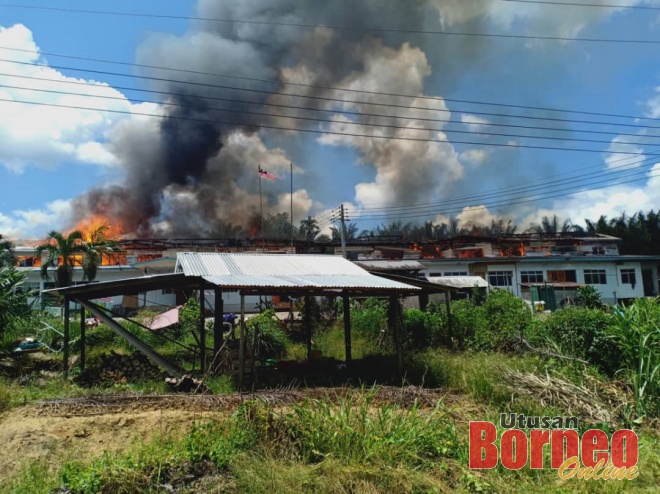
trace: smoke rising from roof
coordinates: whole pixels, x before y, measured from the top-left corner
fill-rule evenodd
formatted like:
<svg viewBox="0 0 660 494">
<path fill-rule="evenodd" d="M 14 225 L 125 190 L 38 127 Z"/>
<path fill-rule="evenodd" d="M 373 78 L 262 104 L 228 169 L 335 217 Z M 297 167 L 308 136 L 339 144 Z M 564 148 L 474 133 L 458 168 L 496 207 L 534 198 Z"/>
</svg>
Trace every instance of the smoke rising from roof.
<svg viewBox="0 0 660 494">
<path fill-rule="evenodd" d="M 519 15 L 494 0 L 465 1 L 429 0 L 336 0 L 329 2 L 290 0 L 246 0 L 231 2 L 198 0 L 197 17 L 353 27 L 357 29 L 304 29 L 279 25 L 194 21 L 185 35 L 151 35 L 137 51 L 138 64 L 175 67 L 197 73 L 142 68 L 144 74 L 162 79 L 152 83 L 154 89 L 171 94 L 165 102 L 177 105 L 161 107 L 162 120 L 135 117 L 120 123 L 109 137 L 109 147 L 125 168 L 124 183 L 93 189 L 76 200 L 75 206 L 81 215 L 93 213 L 120 220 L 125 230 L 139 235 L 213 235 L 225 231 L 228 225 L 250 225 L 259 208 L 257 163 L 272 172 L 288 174 L 290 155 L 270 143 L 296 137 L 294 132 L 263 130 L 260 126 L 313 127 L 338 132 L 435 139 L 446 142 L 422 142 L 330 135 L 318 138 L 322 144 L 355 148 L 363 165 L 373 167 L 375 180 L 355 186 L 356 202 L 397 205 L 426 200 L 450 189 L 452 183 L 465 173 L 458 154 L 438 123 L 436 131 L 412 129 L 429 125 L 422 120 L 408 120 L 404 130 L 354 126 L 351 122 L 401 126 L 400 114 L 421 119 L 437 115 L 437 110 L 447 110 L 443 100 L 368 95 L 318 88 L 323 86 L 424 96 L 424 81 L 433 73 L 423 46 L 432 42 L 441 66 L 432 68 L 444 72 L 449 82 L 459 68 L 457 64 L 470 65 L 469 57 L 449 56 L 457 53 L 477 56 L 487 52 L 487 40 L 446 38 L 427 40 L 420 36 L 360 30 L 375 26 L 408 30 L 423 29 L 440 24 L 447 28 L 466 23 L 474 30 L 487 18 L 510 24 Z M 272 117 L 252 115 L 241 112 L 275 111 L 265 103 L 272 103 L 385 114 L 381 116 L 334 116 L 331 123 L 314 124 L 290 118 L 311 113 L 290 109 L 275 110 L 283 116 Z M 282 193 L 289 191 L 286 179 L 265 190 L 264 203 L 276 206 Z M 309 210 L 314 184 L 310 191 L 299 190 L 294 193 L 297 208 Z M 275 85 L 201 74 L 216 73 L 281 81 Z M 367 103 L 377 101 L 429 110 L 377 107 Z M 272 91 L 277 94 L 251 93 L 217 85 Z M 333 98 L 341 101 L 305 99 L 301 96 Z M 297 82 L 318 87 L 291 86 L 286 83 Z M 577 19 L 572 31 L 582 28 Z M 327 113 L 313 115 L 327 118 Z"/>
</svg>

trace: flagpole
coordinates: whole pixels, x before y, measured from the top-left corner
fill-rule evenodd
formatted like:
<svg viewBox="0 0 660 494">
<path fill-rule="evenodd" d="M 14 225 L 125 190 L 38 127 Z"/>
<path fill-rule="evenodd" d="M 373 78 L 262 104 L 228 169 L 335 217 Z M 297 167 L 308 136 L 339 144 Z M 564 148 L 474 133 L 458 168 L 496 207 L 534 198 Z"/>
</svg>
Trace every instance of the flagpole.
<svg viewBox="0 0 660 494">
<path fill-rule="evenodd" d="M 292 253 L 296 253 L 293 250 L 294 225 L 293 220 L 293 179 L 292 162 L 290 162 L 290 182 L 291 186 L 290 188 L 291 192 L 290 197 L 290 213 L 291 235 L 291 245 Z"/>
<path fill-rule="evenodd" d="M 260 233 L 262 248 L 262 253 L 264 250 L 264 238 L 263 233 L 264 227 L 263 208 L 262 195 L 261 176 L 261 172 L 260 163 L 258 166 L 259 194 L 260 198 L 260 210 L 261 226 Z"/>
</svg>

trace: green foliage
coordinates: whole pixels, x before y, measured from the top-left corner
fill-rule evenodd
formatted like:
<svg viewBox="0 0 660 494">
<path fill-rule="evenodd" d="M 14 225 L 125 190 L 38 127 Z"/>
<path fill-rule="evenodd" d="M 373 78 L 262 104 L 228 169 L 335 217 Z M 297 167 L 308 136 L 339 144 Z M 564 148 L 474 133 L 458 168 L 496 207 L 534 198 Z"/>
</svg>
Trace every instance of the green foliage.
<svg viewBox="0 0 660 494">
<path fill-rule="evenodd" d="M 427 465 L 441 457 L 453 457 L 456 453 L 458 445 L 454 425 L 446 411 L 440 405 L 431 413 L 423 413 L 416 402 L 408 411 L 391 405 L 373 406 L 373 393 L 358 394 L 357 402 L 347 397 L 340 397 L 336 403 L 328 400 L 311 400 L 293 405 L 292 411 L 279 417 L 284 423 L 288 435 L 298 451 L 301 459 L 306 462 L 315 462 L 330 457 L 349 463 L 379 463 L 387 465 L 403 464 L 416 467 Z"/>
<path fill-rule="evenodd" d="M 351 328 L 357 333 L 377 340 L 381 336 L 381 332 L 387 327 L 387 301 L 378 299 L 367 299 L 361 305 L 354 305 L 351 309 Z"/>
<path fill-rule="evenodd" d="M 579 306 L 585 307 L 589 309 L 598 309 L 603 307 L 600 293 L 591 285 L 585 285 L 577 288 L 577 301 Z"/>
<path fill-rule="evenodd" d="M 26 275 L 13 266 L 7 265 L 5 266 L 0 266 L 0 340 L 4 340 L 4 336 L 5 332 L 10 331 L 20 320 L 28 315 L 30 308 L 28 304 L 28 293 L 21 287 Z"/>
<path fill-rule="evenodd" d="M 638 419 L 646 415 L 657 416 L 660 411 L 660 297 L 653 299 L 638 299 L 631 305 L 622 310 L 615 310 L 609 336 L 618 348 L 617 361 L 619 365 L 619 371 L 628 377 L 633 388 L 635 403 L 635 414 Z"/>
<path fill-rule="evenodd" d="M 199 327 L 200 315 L 200 304 L 196 297 L 190 296 L 186 301 L 179 313 L 179 319 L 182 331 L 185 334 L 195 333 Z"/>
<path fill-rule="evenodd" d="M 47 242 L 38 246 L 35 251 L 39 257 L 43 252 L 47 252 L 47 257 L 42 264 L 41 270 L 41 274 L 44 279 L 49 279 L 48 268 L 55 268 L 56 274 L 55 280 L 58 287 L 66 287 L 70 285 L 72 281 L 74 261 L 74 256 L 83 254 L 85 250 L 83 239 L 83 233 L 77 230 L 70 233 L 66 236 L 59 232 L 55 231 L 49 232 Z"/>
<path fill-rule="evenodd" d="M 531 311 L 525 302 L 521 299 L 504 290 L 496 290 L 491 292 L 482 306 L 487 324 L 475 327 L 474 343 L 475 349 L 484 350 L 510 351 L 517 348 L 520 344 L 520 340 L 524 336 L 532 318 Z"/>
<path fill-rule="evenodd" d="M 477 305 L 473 300 L 462 300 L 451 302 L 451 329 L 447 321 L 446 311 L 441 304 L 433 306 L 430 312 L 438 315 L 431 324 L 441 323 L 437 331 L 437 342 L 442 345 L 459 349 L 470 349 L 492 351 L 511 351 L 519 348 L 521 339 L 527 334 L 532 320 L 532 313 L 525 302 L 504 290 L 495 290 L 486 297 L 481 305 Z"/>
<path fill-rule="evenodd" d="M 248 340 L 253 347 L 256 355 L 262 359 L 283 357 L 290 342 L 285 331 L 282 329 L 273 309 L 268 309 L 261 314 L 251 319 L 246 323 L 248 331 Z"/>
<path fill-rule="evenodd" d="M 601 310 L 578 307 L 569 307 L 555 312 L 545 320 L 545 330 L 548 337 L 554 343 L 561 354 L 586 360 L 598 367 L 601 372 L 611 375 L 618 369 L 618 355 L 615 347 L 607 336 L 611 317 Z"/>
<path fill-rule="evenodd" d="M 403 321 L 404 345 L 409 348 L 425 348 L 434 345 L 438 342 L 439 336 L 445 323 L 439 313 L 431 311 L 425 312 L 418 309 L 407 309 L 403 311 Z"/>
</svg>

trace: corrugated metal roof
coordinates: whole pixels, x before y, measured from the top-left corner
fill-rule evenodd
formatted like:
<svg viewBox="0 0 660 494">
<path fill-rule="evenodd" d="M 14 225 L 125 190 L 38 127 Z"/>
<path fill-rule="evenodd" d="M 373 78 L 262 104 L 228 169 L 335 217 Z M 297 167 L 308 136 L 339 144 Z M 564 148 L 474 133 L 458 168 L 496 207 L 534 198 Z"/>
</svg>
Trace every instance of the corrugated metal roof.
<svg viewBox="0 0 660 494">
<path fill-rule="evenodd" d="M 427 277 L 429 282 L 443 286 L 454 288 L 472 288 L 476 286 L 481 288 L 485 288 L 489 287 L 488 282 L 479 276 L 458 276 L 454 277 Z"/>
<path fill-rule="evenodd" d="M 416 260 L 390 260 L 370 259 L 368 260 L 360 260 L 354 262 L 364 269 L 371 270 L 422 270 L 426 267 Z"/>
<path fill-rule="evenodd" d="M 177 271 L 182 272 L 187 276 L 200 276 L 209 282 L 228 289 L 255 288 L 283 288 L 314 289 L 324 288 L 329 289 L 355 289 L 397 291 L 419 290 L 417 287 L 398 282 L 377 277 L 351 262 L 339 256 L 321 255 L 289 255 L 198 253 L 177 253 Z"/>
</svg>

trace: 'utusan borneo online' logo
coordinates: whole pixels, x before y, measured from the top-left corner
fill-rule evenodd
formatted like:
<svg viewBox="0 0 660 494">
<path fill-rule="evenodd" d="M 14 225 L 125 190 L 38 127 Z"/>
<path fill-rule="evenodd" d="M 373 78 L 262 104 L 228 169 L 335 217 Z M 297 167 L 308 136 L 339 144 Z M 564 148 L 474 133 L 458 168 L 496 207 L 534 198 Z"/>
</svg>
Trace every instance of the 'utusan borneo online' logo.
<svg viewBox="0 0 660 494">
<path fill-rule="evenodd" d="M 529 464 L 531 469 L 539 469 L 548 468 L 544 461 L 544 447 L 548 445 L 550 456 L 549 468 L 558 470 L 558 475 L 563 479 L 577 478 L 581 479 L 632 480 L 638 476 L 638 438 L 634 431 L 626 429 L 617 430 L 609 437 L 604 431 L 595 429 L 588 430 L 580 436 L 577 430 L 578 424 L 578 417 L 528 417 L 522 414 L 500 414 L 500 427 L 506 429 L 499 438 L 499 449 L 495 443 L 499 437 L 496 425 L 491 422 L 474 421 L 469 423 L 469 469 L 493 469 L 500 463 L 507 469 L 518 470 Z"/>
</svg>

